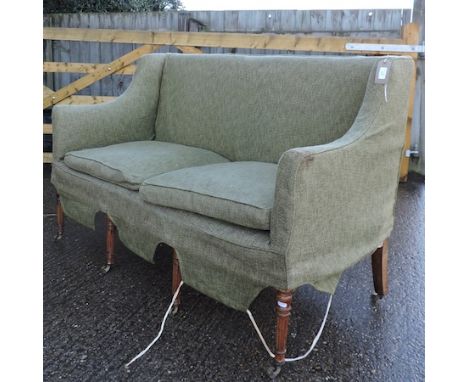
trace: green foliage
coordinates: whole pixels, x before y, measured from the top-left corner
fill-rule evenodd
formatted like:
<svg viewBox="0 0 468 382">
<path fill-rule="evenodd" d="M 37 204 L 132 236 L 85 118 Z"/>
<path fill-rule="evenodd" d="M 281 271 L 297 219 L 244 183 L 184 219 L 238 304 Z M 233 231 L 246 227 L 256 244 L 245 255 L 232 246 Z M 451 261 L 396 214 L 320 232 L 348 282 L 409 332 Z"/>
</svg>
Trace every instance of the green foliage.
<svg viewBox="0 0 468 382">
<path fill-rule="evenodd" d="M 182 8 L 182 0 L 43 0 L 43 14 L 54 13 L 65 13 L 96 12 L 142 12 L 155 11 L 176 10 Z"/>
</svg>

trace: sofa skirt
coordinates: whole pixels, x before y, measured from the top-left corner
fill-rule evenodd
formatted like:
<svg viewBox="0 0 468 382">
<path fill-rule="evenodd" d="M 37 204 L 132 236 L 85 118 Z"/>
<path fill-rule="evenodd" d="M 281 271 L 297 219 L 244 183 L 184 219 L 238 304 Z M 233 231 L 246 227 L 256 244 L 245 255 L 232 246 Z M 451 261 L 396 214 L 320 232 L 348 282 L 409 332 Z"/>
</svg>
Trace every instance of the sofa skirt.
<svg viewBox="0 0 468 382">
<path fill-rule="evenodd" d="M 106 213 L 117 227 L 120 240 L 132 251 L 151 263 L 158 244 L 164 243 L 176 249 L 183 281 L 192 287 L 232 308 L 245 311 L 261 290 L 267 287 L 287 289 L 287 281 L 284 256 L 270 250 L 269 232 L 246 228 L 192 213 L 145 203 L 137 192 L 97 179 L 70 169 L 62 162 L 53 163 L 52 182 L 60 195 L 65 214 L 79 223 L 94 229 L 95 214 L 100 211 Z"/>
</svg>

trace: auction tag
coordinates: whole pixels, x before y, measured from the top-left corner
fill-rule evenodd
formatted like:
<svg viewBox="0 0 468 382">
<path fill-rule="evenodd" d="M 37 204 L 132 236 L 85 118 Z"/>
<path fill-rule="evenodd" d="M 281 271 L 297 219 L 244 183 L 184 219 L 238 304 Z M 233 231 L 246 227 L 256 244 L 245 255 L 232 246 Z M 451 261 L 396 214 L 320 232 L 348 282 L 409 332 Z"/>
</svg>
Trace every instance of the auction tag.
<svg viewBox="0 0 468 382">
<path fill-rule="evenodd" d="M 377 67 L 375 77 L 375 83 L 378 84 L 387 84 L 390 72 L 391 65 L 391 61 L 387 60 L 389 59 L 386 59 L 379 61 Z"/>
</svg>

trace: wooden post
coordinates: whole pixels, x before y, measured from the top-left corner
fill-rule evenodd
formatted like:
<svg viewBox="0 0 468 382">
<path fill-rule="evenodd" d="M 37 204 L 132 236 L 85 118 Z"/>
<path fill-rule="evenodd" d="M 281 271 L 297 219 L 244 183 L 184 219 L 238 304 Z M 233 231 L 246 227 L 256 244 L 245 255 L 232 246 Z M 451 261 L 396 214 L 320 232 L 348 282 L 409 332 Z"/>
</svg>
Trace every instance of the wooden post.
<svg viewBox="0 0 468 382">
<path fill-rule="evenodd" d="M 175 249 L 174 248 L 172 254 L 173 258 L 172 279 L 172 294 L 173 296 L 176 292 L 182 280 L 182 278 L 180 270 L 179 261 L 177 257 L 177 254 Z M 181 302 L 180 293 L 174 304 L 174 306 L 172 312 L 174 314 L 176 314 L 179 309 L 179 307 Z"/>
<path fill-rule="evenodd" d="M 58 231 L 57 229 L 57 234 L 55 237 L 55 241 L 57 241 L 61 239 L 63 235 L 64 229 L 64 213 L 59 194 L 56 194 L 56 219 L 57 225 Z"/>
<path fill-rule="evenodd" d="M 388 263 L 388 238 L 383 243 L 372 255 L 372 267 L 374 287 L 376 293 L 381 297 L 385 296 L 388 292 L 388 277 L 387 273 Z"/>
<path fill-rule="evenodd" d="M 411 142 L 411 131 L 413 115 L 414 105 L 415 92 L 416 76 L 416 70 L 415 70 L 410 86 L 410 95 L 408 112 L 406 130 L 404 149 L 404 153 L 405 151 L 410 148 Z M 415 23 L 411 23 L 403 26 L 402 29 L 402 37 L 404 44 L 413 45 L 417 45 L 419 42 L 419 25 Z M 409 168 L 409 164 L 410 158 L 403 155 L 400 166 L 400 181 L 406 181 L 408 176 Z M 417 53 L 407 53 L 407 55 L 412 57 L 416 62 L 418 55 Z"/>
<path fill-rule="evenodd" d="M 276 313 L 277 317 L 276 338 L 276 343 L 275 360 L 278 364 L 282 364 L 285 362 L 288 331 L 289 318 L 291 313 L 292 290 L 277 290 L 277 298 Z"/>
</svg>

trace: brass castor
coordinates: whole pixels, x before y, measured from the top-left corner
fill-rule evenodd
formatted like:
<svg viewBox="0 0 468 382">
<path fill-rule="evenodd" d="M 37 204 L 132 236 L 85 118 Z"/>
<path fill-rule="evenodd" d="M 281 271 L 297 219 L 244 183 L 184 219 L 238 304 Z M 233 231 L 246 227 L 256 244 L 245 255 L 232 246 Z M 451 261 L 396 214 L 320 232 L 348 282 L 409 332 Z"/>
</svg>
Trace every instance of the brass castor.
<svg viewBox="0 0 468 382">
<path fill-rule="evenodd" d="M 104 275 L 105 274 L 109 273 L 110 271 L 113 267 L 113 265 L 111 264 L 106 264 L 101 267 L 101 270 Z"/>
<path fill-rule="evenodd" d="M 276 362 L 271 366 L 267 368 L 267 374 L 273 381 L 281 372 L 283 364 L 280 364 Z"/>
</svg>

